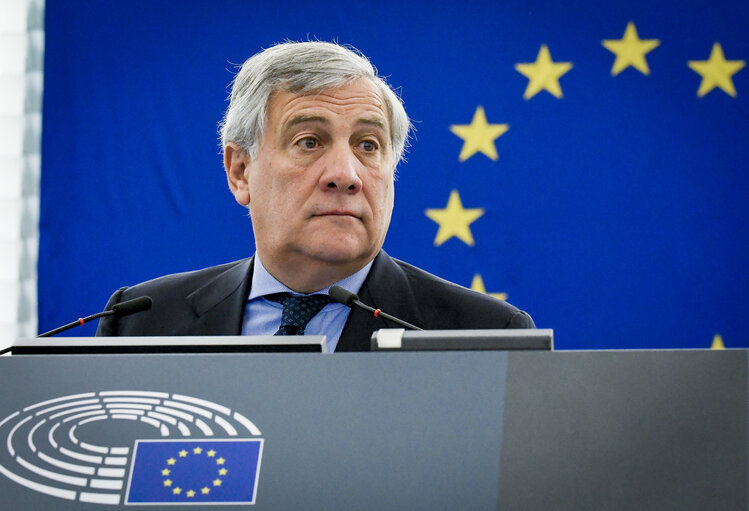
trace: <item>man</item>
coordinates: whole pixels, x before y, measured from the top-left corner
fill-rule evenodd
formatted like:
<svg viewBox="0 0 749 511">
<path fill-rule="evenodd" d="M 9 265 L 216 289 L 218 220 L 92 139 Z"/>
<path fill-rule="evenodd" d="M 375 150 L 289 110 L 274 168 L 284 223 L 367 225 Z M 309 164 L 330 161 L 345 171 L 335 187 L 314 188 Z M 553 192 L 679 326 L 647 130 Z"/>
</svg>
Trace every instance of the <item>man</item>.
<svg viewBox="0 0 749 511">
<path fill-rule="evenodd" d="M 397 326 L 361 311 L 327 301 L 326 293 L 333 284 L 360 295 L 362 301 L 426 329 L 497 328 L 533 328 L 531 316 L 506 303 L 452 284 L 389 256 L 381 249 L 390 221 L 394 200 L 394 174 L 407 140 L 410 123 L 401 102 L 365 57 L 338 45 L 323 42 L 284 43 L 258 53 L 245 62 L 233 83 L 231 101 L 222 124 L 224 163 L 229 186 L 238 203 L 249 208 L 256 244 L 256 254 L 248 259 L 189 273 L 167 276 L 115 292 L 107 306 L 143 295 L 153 297 L 151 310 L 120 319 L 102 318 L 98 335 L 221 335 L 298 334 L 326 335 L 330 351 L 368 351 L 371 333 L 377 329 Z"/>
</svg>

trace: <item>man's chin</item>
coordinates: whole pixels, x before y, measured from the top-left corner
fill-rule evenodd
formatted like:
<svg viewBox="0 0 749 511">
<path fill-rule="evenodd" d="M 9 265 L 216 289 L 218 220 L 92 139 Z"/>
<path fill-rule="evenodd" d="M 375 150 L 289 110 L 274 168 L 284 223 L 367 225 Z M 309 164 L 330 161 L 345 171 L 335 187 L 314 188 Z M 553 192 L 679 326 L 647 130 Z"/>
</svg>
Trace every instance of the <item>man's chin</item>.
<svg viewBox="0 0 749 511">
<path fill-rule="evenodd" d="M 352 246 L 347 244 L 333 243 L 328 244 L 325 243 L 317 245 L 311 250 L 307 252 L 309 258 L 324 264 L 328 264 L 336 266 L 359 265 L 364 266 L 369 260 L 373 258 L 377 251 L 372 251 L 371 248 L 366 250 L 359 246 Z"/>
</svg>

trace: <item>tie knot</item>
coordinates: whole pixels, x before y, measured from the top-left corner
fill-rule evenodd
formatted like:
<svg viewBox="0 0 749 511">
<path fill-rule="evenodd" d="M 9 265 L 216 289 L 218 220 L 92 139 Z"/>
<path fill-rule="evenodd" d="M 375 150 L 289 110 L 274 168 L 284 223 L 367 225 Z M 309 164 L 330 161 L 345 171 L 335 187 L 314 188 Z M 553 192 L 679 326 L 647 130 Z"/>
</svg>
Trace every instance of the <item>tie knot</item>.
<svg viewBox="0 0 749 511">
<path fill-rule="evenodd" d="M 280 293 L 272 295 L 266 296 L 267 299 L 281 303 L 283 307 L 281 322 L 281 326 L 275 335 L 303 335 L 305 328 L 311 319 L 326 305 L 331 301 L 328 296 L 319 294 L 306 296 L 296 296 L 289 293 Z"/>
</svg>

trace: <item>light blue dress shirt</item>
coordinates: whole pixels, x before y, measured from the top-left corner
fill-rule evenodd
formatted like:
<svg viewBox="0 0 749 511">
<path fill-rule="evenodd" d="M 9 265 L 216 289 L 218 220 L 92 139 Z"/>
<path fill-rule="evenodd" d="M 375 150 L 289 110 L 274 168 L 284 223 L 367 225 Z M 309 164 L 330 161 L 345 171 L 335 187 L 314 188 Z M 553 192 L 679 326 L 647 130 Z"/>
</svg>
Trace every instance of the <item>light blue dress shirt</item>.
<svg viewBox="0 0 749 511">
<path fill-rule="evenodd" d="M 263 296 L 283 292 L 288 292 L 301 297 L 301 293 L 294 292 L 280 282 L 266 270 L 257 254 L 255 254 L 251 287 L 244 315 L 242 335 L 273 335 L 280 327 L 283 307 L 280 303 L 268 300 Z M 318 314 L 311 319 L 305 329 L 305 335 L 325 335 L 328 352 L 334 352 L 342 331 L 351 309 L 345 305 L 335 302 L 326 305 Z M 330 287 L 337 285 L 353 293 L 358 293 L 372 266 L 371 262 L 352 275 L 313 294 L 327 294 Z"/>
</svg>

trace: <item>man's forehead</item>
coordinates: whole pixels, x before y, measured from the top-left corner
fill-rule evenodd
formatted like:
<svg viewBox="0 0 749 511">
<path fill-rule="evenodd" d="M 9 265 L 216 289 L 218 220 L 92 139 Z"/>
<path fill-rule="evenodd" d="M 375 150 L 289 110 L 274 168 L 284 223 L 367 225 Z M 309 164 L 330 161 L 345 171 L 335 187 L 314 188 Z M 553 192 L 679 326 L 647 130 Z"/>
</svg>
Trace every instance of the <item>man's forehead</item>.
<svg viewBox="0 0 749 511">
<path fill-rule="evenodd" d="M 318 122 L 324 124 L 330 124 L 344 117 L 349 122 L 377 127 L 389 132 L 389 118 L 387 106 L 379 90 L 369 80 L 360 79 L 344 86 L 307 93 L 299 94 L 283 91 L 274 92 L 269 103 L 268 117 L 271 122 L 277 124 L 276 128 L 287 129 L 299 124 L 309 122 Z"/>
</svg>

